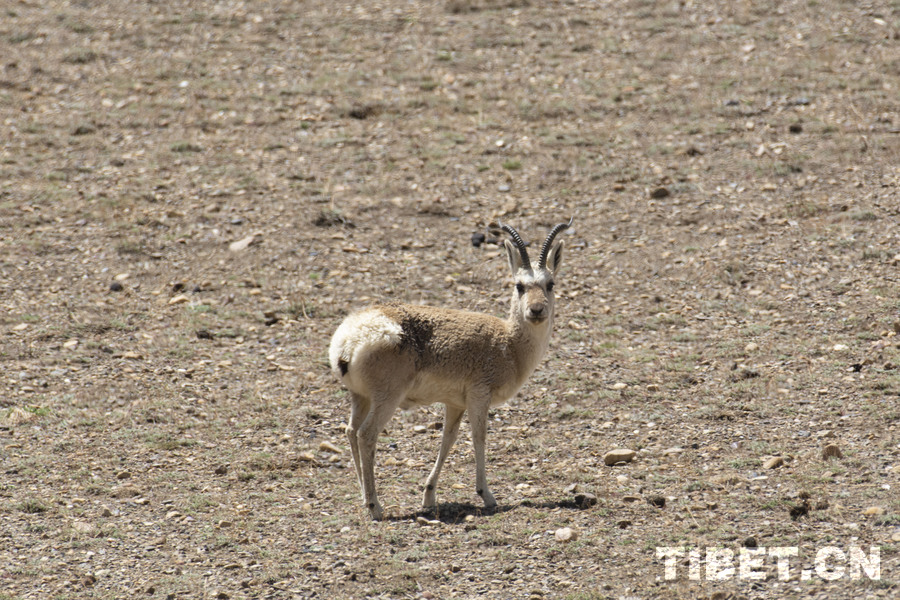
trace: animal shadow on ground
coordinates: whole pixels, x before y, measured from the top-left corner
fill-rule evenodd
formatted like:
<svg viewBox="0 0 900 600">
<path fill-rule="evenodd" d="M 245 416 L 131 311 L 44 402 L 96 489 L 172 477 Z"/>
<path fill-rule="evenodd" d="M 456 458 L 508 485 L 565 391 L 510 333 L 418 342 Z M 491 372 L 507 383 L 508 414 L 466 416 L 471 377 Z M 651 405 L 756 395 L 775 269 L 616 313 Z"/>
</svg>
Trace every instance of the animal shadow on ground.
<svg viewBox="0 0 900 600">
<path fill-rule="evenodd" d="M 439 504 L 437 508 L 420 510 L 406 514 L 387 518 L 392 521 L 404 521 L 415 520 L 418 516 L 440 521 L 446 524 L 457 524 L 463 522 L 467 516 L 471 515 L 475 517 L 489 516 L 513 511 L 521 507 L 530 508 L 552 509 L 556 508 L 576 510 L 582 510 L 586 508 L 571 499 L 537 502 L 526 500 L 517 504 L 505 505 L 499 505 L 495 508 L 489 509 L 469 503 L 459 503 L 453 502 Z"/>
</svg>

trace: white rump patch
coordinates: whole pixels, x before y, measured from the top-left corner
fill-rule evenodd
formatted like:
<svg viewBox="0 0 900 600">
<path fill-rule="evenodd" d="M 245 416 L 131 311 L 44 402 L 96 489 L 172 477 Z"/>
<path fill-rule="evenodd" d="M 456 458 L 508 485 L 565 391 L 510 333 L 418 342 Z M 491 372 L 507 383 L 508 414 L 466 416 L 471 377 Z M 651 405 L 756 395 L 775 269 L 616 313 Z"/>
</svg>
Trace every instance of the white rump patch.
<svg viewBox="0 0 900 600">
<path fill-rule="evenodd" d="M 350 315 L 341 324 L 336 331 L 332 339 L 329 351 L 329 357 L 332 369 L 340 378 L 339 362 L 343 361 L 352 366 L 354 358 L 365 352 L 380 348 L 398 346 L 401 341 L 402 330 L 401 326 L 378 310 L 370 308 Z"/>
</svg>

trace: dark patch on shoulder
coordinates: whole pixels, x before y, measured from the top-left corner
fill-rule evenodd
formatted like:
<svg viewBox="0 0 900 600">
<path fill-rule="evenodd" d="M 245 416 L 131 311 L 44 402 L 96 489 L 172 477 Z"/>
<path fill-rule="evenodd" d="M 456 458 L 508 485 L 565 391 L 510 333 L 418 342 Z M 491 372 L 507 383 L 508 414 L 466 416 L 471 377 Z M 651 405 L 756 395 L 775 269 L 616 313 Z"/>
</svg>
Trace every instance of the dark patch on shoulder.
<svg viewBox="0 0 900 600">
<path fill-rule="evenodd" d="M 338 363 L 338 367 L 340 371 L 342 377 L 346 375 L 349 369 L 349 364 L 346 360 L 342 359 L 339 359 Z"/>
<path fill-rule="evenodd" d="M 391 304 L 386 307 L 394 313 L 390 317 L 395 319 L 400 324 L 401 330 L 401 349 L 410 350 L 417 358 L 417 363 L 428 350 L 434 335 L 435 326 L 433 321 L 422 315 L 405 309 L 404 305 Z"/>
</svg>

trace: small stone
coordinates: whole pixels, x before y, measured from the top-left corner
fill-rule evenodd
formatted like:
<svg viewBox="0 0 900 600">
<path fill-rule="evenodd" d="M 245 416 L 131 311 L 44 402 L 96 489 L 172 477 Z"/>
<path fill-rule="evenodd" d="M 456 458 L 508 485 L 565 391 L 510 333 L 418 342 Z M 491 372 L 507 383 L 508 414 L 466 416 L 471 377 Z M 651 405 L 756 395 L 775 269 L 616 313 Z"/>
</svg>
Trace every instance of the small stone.
<svg viewBox="0 0 900 600">
<path fill-rule="evenodd" d="M 808 502 L 804 501 L 803 503 L 797 506 L 792 506 L 789 510 L 789 514 L 792 520 L 796 520 L 808 514 L 810 508 Z"/>
<path fill-rule="evenodd" d="M 171 298 L 168 302 L 169 305 L 173 305 L 185 303 L 188 303 L 190 300 L 188 296 L 181 294 Z"/>
<path fill-rule="evenodd" d="M 509 185 L 505 184 L 501 184 L 497 188 L 499 192 L 509 192 L 511 188 L 510 187 Z"/>
<path fill-rule="evenodd" d="M 81 521 L 76 521 L 72 523 L 72 529 L 77 532 L 87 535 L 94 535 L 97 531 L 96 527 L 92 524 L 87 522 Z"/>
<path fill-rule="evenodd" d="M 63 344 L 63 347 L 67 349 L 73 349 L 77 347 L 79 343 L 79 340 L 75 339 L 70 339 Z"/>
<path fill-rule="evenodd" d="M 900 530 L 897 530 L 892 534 L 891 539 L 894 542 L 900 542 Z"/>
<path fill-rule="evenodd" d="M 342 452 L 341 449 L 332 443 L 326 440 L 321 442 L 319 446 L 320 451 L 328 452 L 336 454 L 340 454 Z"/>
<path fill-rule="evenodd" d="M 747 536 L 741 543 L 742 546 L 748 548 L 757 548 L 758 544 L 756 538 L 752 536 Z"/>
<path fill-rule="evenodd" d="M 833 351 L 838 352 L 844 352 L 848 350 L 849 350 L 849 346 L 845 344 L 835 344 L 832 349 Z"/>
<path fill-rule="evenodd" d="M 122 480 L 127 479 L 131 477 L 131 475 L 130 471 L 124 470 L 117 473 L 116 476 L 117 479 Z"/>
<path fill-rule="evenodd" d="M 560 542 L 569 542 L 577 540 L 578 536 L 578 531 L 570 527 L 562 527 L 564 528 L 557 529 L 554 534 L 555 539 Z"/>
<path fill-rule="evenodd" d="M 22 331 L 28 328 L 28 323 L 20 323 L 16 325 L 13 328 L 14 331 Z"/>
<path fill-rule="evenodd" d="M 637 502 L 641 500 L 641 497 L 637 495 L 632 495 L 631 494 L 623 496 L 622 501 L 628 503 Z"/>
<path fill-rule="evenodd" d="M 166 513 L 165 518 L 167 520 L 175 519 L 176 518 L 181 516 L 180 512 L 176 510 L 171 510 Z"/>
<path fill-rule="evenodd" d="M 780 456 L 772 457 L 765 461 L 762 468 L 768 470 L 775 469 L 781 467 L 784 463 L 784 459 Z"/>
<path fill-rule="evenodd" d="M 122 284 L 118 281 L 113 281 L 110 285 L 109 287 L 110 291 L 115 292 L 119 292 L 123 290 L 124 289 Z"/>
<path fill-rule="evenodd" d="M 647 500 L 650 505 L 659 508 L 664 508 L 666 503 L 666 497 L 659 495 L 651 495 Z"/>
<path fill-rule="evenodd" d="M 101 507 L 100 516 L 106 518 L 112 516 L 112 511 L 109 507 L 105 505 Z"/>
<path fill-rule="evenodd" d="M 827 444 L 823 449 L 822 456 L 824 461 L 833 458 L 839 459 L 844 457 L 839 447 L 835 444 Z"/>
<path fill-rule="evenodd" d="M 140 353 L 132 351 L 127 351 L 122 354 L 122 358 L 133 360 L 142 360 L 143 357 Z"/>
<path fill-rule="evenodd" d="M 650 192 L 650 197 L 653 199 L 662 199 L 668 197 L 671 193 L 669 189 L 665 187 L 661 186 L 656 188 Z"/>
<path fill-rule="evenodd" d="M 242 251 L 246 249 L 257 240 L 257 234 L 254 233 L 241 239 L 231 243 L 229 246 L 229 250 L 233 252 L 237 252 Z"/>
<path fill-rule="evenodd" d="M 618 382 L 612 385 L 612 390 L 622 390 L 627 388 L 628 386 L 629 385 L 623 382 Z"/>
<path fill-rule="evenodd" d="M 575 502 L 578 507 L 583 509 L 588 508 L 597 504 L 598 500 L 596 495 L 590 493 L 584 492 L 578 492 L 574 497 Z"/>
<path fill-rule="evenodd" d="M 623 519 L 618 521 L 617 520 L 616 526 L 621 529 L 626 529 L 632 525 L 632 521 L 631 521 L 627 519 Z"/>
<path fill-rule="evenodd" d="M 220 520 L 217 524 L 217 526 L 221 529 L 229 528 L 234 524 L 230 521 L 226 520 Z"/>
<path fill-rule="evenodd" d="M 885 514 L 885 508 L 878 506 L 873 506 L 865 509 L 862 513 L 866 516 L 881 516 Z"/>
<path fill-rule="evenodd" d="M 477 248 L 481 246 L 485 241 L 486 237 L 484 233 L 478 232 L 472 234 L 471 239 L 471 245 Z"/>
<path fill-rule="evenodd" d="M 426 433 L 428 430 L 427 426 L 423 425 L 417 425 L 413 427 L 413 432 L 416 433 Z"/>
<path fill-rule="evenodd" d="M 628 449 L 616 449 L 606 453 L 604 456 L 604 463 L 608 466 L 612 466 L 621 463 L 630 463 L 634 458 L 636 453 L 632 450 Z"/>
<path fill-rule="evenodd" d="M 438 520 L 430 520 L 419 515 L 416 519 L 417 524 L 421 526 L 440 526 L 442 523 Z"/>
<path fill-rule="evenodd" d="M 746 353 L 751 353 L 755 352 L 759 349 L 759 345 L 755 342 L 751 342 L 746 345 L 744 349 Z"/>
<path fill-rule="evenodd" d="M 216 467 L 217 468 L 213 471 L 217 475 L 226 475 L 228 471 L 229 466 L 224 464 Z"/>
</svg>

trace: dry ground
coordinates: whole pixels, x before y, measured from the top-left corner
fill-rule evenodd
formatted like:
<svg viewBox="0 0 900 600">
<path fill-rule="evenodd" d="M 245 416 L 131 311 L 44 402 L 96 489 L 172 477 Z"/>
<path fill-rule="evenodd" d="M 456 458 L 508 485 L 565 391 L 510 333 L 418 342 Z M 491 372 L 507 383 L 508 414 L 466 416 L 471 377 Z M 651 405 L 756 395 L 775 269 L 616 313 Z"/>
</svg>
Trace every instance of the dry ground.
<svg viewBox="0 0 900 600">
<path fill-rule="evenodd" d="M 900 5 L 895 1 L 561 2 L 531 0 L 154 2 L 17 0 L 0 8 L 0 599 L 138 598 L 892 598 L 900 591 L 900 310 L 897 281 L 900 264 Z M 347 312 L 375 299 L 425 302 L 503 314 L 510 294 L 504 259 L 493 243 L 474 248 L 469 238 L 502 217 L 533 241 L 570 214 L 575 216 L 558 289 L 559 318 L 550 354 L 520 394 L 491 415 L 488 474 L 501 508 L 484 515 L 474 493 L 474 465 L 466 427 L 444 473 L 438 515 L 419 515 L 421 487 L 439 443 L 439 408 L 398 415 L 379 445 L 380 488 L 391 519 L 372 524 L 362 508 L 343 432 L 349 404 L 325 364 L 329 335 Z M 760 580 L 734 575 L 694 580 L 684 559 L 668 581 L 657 547 L 739 550 L 753 546 L 798 548 L 787 581 L 780 579 L 774 557 L 759 561 Z M 849 558 L 831 557 L 837 579 L 814 571 L 815 554 L 826 546 L 880 557 L 880 573 L 851 578 Z M 630 465 L 605 467 L 602 455 L 619 446 L 638 451 Z M 599 498 L 591 508 L 575 506 L 573 485 Z M 577 530 L 578 540 L 561 543 L 553 533 L 564 526 Z M 842 457 L 823 459 L 825 445 L 836 444 Z"/>
</svg>

